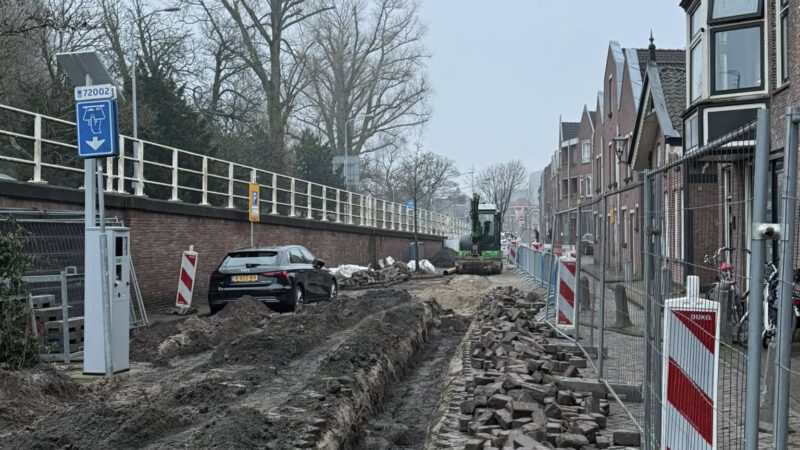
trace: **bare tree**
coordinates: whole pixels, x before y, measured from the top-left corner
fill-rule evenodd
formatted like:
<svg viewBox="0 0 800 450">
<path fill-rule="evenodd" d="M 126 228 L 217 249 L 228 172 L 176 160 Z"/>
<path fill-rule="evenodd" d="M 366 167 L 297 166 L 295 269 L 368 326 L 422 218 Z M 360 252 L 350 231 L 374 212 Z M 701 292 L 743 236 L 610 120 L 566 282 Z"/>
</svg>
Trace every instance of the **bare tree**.
<svg viewBox="0 0 800 450">
<path fill-rule="evenodd" d="M 39 0 L 4 0 L 0 5 L 0 38 L 24 35 L 46 29 L 55 30 L 84 30 L 89 22 L 88 14 L 76 16 L 72 14 L 64 15 L 64 8 L 55 2 Z"/>
<path fill-rule="evenodd" d="M 423 44 L 425 28 L 418 19 L 419 3 L 415 0 L 343 0 L 336 3 L 336 7 L 315 18 L 313 25 L 314 45 L 310 60 L 309 81 L 305 97 L 309 107 L 301 117 L 306 124 L 316 127 L 332 144 L 338 154 L 356 155 L 401 145 L 403 132 L 426 122 L 430 116 L 427 99 L 431 91 L 423 73 L 428 55 Z"/>
<path fill-rule="evenodd" d="M 197 109 L 215 124 L 220 134 L 227 135 L 245 133 L 258 125 L 266 115 L 266 111 L 260 106 L 265 103 L 263 90 L 241 55 L 242 42 L 239 30 L 224 7 L 217 0 L 182 0 L 191 14 L 191 19 L 202 31 L 198 44 L 197 77 L 192 93 L 192 98 Z"/>
<path fill-rule="evenodd" d="M 239 55 L 258 80 L 265 95 L 267 107 L 268 142 L 277 170 L 284 169 L 286 162 L 286 137 L 290 117 L 296 105 L 296 101 L 305 81 L 306 49 L 303 45 L 295 46 L 300 40 L 291 33 L 305 21 L 331 8 L 320 4 L 320 0 L 220 0 L 237 30 L 241 39 L 241 51 Z"/>
<path fill-rule="evenodd" d="M 362 174 L 362 183 L 365 191 L 371 195 L 385 200 L 394 202 L 399 201 L 398 196 L 401 195 L 397 184 L 398 174 L 404 153 L 402 149 L 393 147 L 385 149 L 369 154 L 366 158 Z"/>
<path fill-rule="evenodd" d="M 413 226 L 416 270 L 419 270 L 419 253 L 418 230 L 419 225 L 418 206 L 427 201 L 447 183 L 458 175 L 453 161 L 445 157 L 429 151 L 424 151 L 418 144 L 415 149 L 405 154 L 401 161 L 398 173 L 398 184 L 401 190 L 414 202 L 413 217 Z"/>
<path fill-rule="evenodd" d="M 477 188 L 484 197 L 496 204 L 501 218 L 500 228 L 502 231 L 502 221 L 509 206 L 513 192 L 521 187 L 526 179 L 526 170 L 523 165 L 519 160 L 512 160 L 505 163 L 499 163 L 490 166 L 481 171 L 476 182 Z"/>
</svg>

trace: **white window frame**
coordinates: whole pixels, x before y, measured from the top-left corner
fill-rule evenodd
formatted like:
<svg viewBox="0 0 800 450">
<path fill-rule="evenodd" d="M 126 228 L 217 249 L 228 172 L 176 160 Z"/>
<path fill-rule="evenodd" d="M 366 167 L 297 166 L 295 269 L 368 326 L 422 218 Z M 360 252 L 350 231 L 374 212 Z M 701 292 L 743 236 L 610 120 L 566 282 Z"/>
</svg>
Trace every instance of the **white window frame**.
<svg viewBox="0 0 800 450">
<path fill-rule="evenodd" d="M 689 105 L 703 98 L 705 89 L 705 62 L 706 51 L 703 47 L 703 32 L 699 30 L 707 29 L 706 18 L 707 15 L 705 10 L 706 2 L 698 2 L 696 6 L 687 13 L 687 47 L 688 51 L 686 52 L 687 82 L 686 94 Z M 694 92 L 694 85 L 692 76 L 695 72 L 700 74 L 699 92 Z M 695 67 L 692 60 L 692 51 L 698 51 L 700 55 L 700 61 L 699 68 Z M 692 16 L 695 15 L 699 21 L 699 29 L 696 33 L 692 34 Z"/>
<path fill-rule="evenodd" d="M 791 37 L 787 35 L 787 43 L 783 42 L 783 23 L 782 18 L 789 15 L 789 0 L 775 0 L 775 23 L 776 61 L 777 65 L 776 76 L 776 86 L 780 87 L 784 85 L 789 81 L 790 75 L 785 78 L 783 76 L 784 64 L 790 67 L 788 51 L 785 47 L 788 47 L 788 41 Z M 786 62 L 784 59 L 784 50 L 787 50 L 786 57 Z"/>
<path fill-rule="evenodd" d="M 666 250 L 666 256 L 669 260 L 671 251 L 670 243 L 669 234 L 671 227 L 671 219 L 670 208 L 669 195 L 666 191 L 664 194 L 665 215 L 664 216 L 664 247 Z"/>
<path fill-rule="evenodd" d="M 674 196 L 674 203 L 675 207 L 674 212 L 675 241 L 674 244 L 675 246 L 673 255 L 677 259 L 680 254 L 680 244 L 682 241 L 680 234 L 680 227 L 677 222 L 680 216 L 680 199 L 679 191 L 675 190 L 673 194 Z"/>
<path fill-rule="evenodd" d="M 591 161 L 591 157 L 592 153 L 591 148 L 591 141 L 589 140 L 585 140 L 583 141 L 582 142 L 582 157 L 581 161 L 583 164 L 592 162 Z"/>
<path fill-rule="evenodd" d="M 586 186 L 586 196 L 588 197 L 592 197 L 593 195 L 592 176 L 587 176 L 585 180 Z"/>
<path fill-rule="evenodd" d="M 731 23 L 732 24 L 720 24 L 710 29 L 708 42 L 709 68 L 709 82 L 710 86 L 709 91 L 712 97 L 739 96 L 753 92 L 765 92 L 769 90 L 768 67 L 766 60 L 769 50 L 767 43 L 766 31 L 766 27 L 763 19 L 757 19 L 752 21 Z M 720 33 L 733 33 L 746 30 L 755 29 L 759 31 L 757 34 L 759 40 L 760 58 L 759 65 L 761 84 L 757 86 L 740 87 L 723 89 L 717 86 L 717 74 L 716 59 L 718 56 L 716 52 L 716 46 L 718 37 Z"/>
</svg>

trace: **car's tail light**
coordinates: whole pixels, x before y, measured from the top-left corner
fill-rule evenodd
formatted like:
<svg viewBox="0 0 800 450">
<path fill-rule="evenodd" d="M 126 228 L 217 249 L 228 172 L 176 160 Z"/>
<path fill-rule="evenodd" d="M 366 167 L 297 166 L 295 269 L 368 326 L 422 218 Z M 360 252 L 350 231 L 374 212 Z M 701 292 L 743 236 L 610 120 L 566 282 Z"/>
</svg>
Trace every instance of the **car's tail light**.
<svg viewBox="0 0 800 450">
<path fill-rule="evenodd" d="M 280 271 L 278 272 L 272 272 L 262 273 L 262 276 L 269 277 L 288 279 L 288 271 Z"/>
<path fill-rule="evenodd" d="M 227 275 L 219 272 L 217 271 L 212 272 L 212 273 L 210 278 L 213 280 L 218 280 L 223 279 L 227 277 Z"/>
<path fill-rule="evenodd" d="M 792 300 L 792 304 L 795 306 L 800 306 L 800 297 L 793 297 Z"/>
</svg>

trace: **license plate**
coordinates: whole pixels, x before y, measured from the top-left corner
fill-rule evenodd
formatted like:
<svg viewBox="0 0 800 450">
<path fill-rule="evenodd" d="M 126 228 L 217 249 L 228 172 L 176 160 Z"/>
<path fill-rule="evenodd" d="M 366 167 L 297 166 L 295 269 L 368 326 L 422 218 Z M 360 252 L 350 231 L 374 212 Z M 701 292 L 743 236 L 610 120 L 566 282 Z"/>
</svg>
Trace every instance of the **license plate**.
<svg viewBox="0 0 800 450">
<path fill-rule="evenodd" d="M 234 276 L 233 277 L 233 282 L 253 282 L 257 281 L 258 277 L 257 275 L 236 275 Z"/>
</svg>

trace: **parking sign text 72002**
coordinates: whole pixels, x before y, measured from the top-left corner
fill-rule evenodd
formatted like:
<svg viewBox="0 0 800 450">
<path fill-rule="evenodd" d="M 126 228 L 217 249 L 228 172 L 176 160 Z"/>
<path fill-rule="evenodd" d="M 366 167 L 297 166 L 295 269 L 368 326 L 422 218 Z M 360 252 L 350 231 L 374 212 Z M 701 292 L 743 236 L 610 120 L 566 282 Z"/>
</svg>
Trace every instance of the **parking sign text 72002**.
<svg viewBox="0 0 800 450">
<path fill-rule="evenodd" d="M 116 91 L 116 87 L 110 84 L 103 84 L 99 85 L 80 86 L 75 88 L 75 101 L 82 101 L 106 99 L 116 99 L 117 95 Z"/>
</svg>

